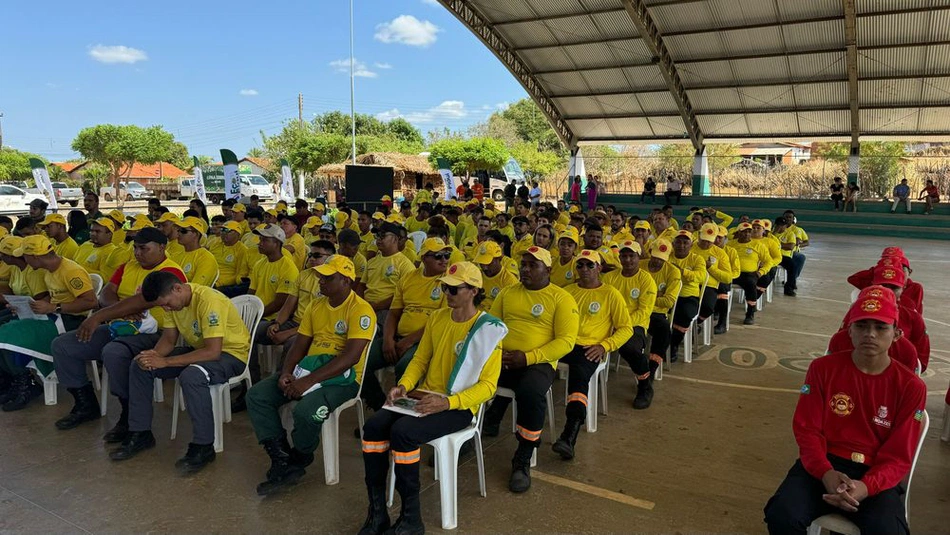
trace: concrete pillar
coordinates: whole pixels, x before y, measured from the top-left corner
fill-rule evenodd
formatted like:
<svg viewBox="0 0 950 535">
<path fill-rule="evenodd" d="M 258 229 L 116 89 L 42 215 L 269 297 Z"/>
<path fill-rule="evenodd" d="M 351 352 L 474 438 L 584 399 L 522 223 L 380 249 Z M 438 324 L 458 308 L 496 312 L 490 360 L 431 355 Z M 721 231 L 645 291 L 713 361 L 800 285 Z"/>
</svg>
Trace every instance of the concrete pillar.
<svg viewBox="0 0 950 535">
<path fill-rule="evenodd" d="M 859 172 L 860 148 L 858 144 L 852 144 L 848 161 L 848 171 L 847 182 L 849 183 L 853 182 L 859 184 Z"/>
<path fill-rule="evenodd" d="M 710 196 L 708 157 L 706 148 L 704 145 L 702 149 L 695 154 L 692 175 L 692 195 L 697 196 Z"/>
</svg>

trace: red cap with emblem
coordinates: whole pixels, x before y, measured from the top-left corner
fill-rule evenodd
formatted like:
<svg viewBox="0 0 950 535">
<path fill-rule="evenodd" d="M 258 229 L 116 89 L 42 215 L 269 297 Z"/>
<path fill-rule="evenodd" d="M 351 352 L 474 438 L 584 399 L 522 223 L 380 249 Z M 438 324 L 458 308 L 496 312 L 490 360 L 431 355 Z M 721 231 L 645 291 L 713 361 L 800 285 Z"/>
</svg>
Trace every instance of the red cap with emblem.
<svg viewBox="0 0 950 535">
<path fill-rule="evenodd" d="M 894 262 L 890 259 L 882 259 L 873 270 L 873 275 L 872 284 L 877 285 L 888 285 L 903 288 L 906 280 L 906 276 L 900 264 Z"/>
<path fill-rule="evenodd" d="M 851 323 L 866 319 L 871 319 L 890 324 L 896 324 L 899 314 L 896 298 L 893 292 L 881 286 L 874 285 L 868 287 L 861 291 L 857 299 L 851 306 L 849 317 Z"/>
</svg>

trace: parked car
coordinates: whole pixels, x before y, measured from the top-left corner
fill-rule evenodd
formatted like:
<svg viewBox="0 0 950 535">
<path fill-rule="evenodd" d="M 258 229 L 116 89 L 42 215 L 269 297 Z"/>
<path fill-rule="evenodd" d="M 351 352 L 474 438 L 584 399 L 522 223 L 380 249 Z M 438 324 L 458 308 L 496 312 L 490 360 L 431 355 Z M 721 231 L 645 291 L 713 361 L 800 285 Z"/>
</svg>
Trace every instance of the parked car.
<svg viewBox="0 0 950 535">
<path fill-rule="evenodd" d="M 148 189 L 153 195 L 161 200 L 183 200 L 195 197 L 194 182 L 193 178 L 182 177 L 178 179 L 152 183 Z"/>
<path fill-rule="evenodd" d="M 127 201 L 139 200 L 149 198 L 150 194 L 147 189 L 138 182 L 132 181 L 128 182 L 120 182 L 119 195 Z M 100 187 L 100 197 L 104 200 L 108 202 L 115 200 L 115 188 L 111 186 Z"/>
<path fill-rule="evenodd" d="M 261 201 L 267 201 L 274 198 L 273 186 L 264 178 L 260 175 L 243 174 L 239 175 L 241 182 L 240 192 L 242 198 L 257 195 Z M 223 175 L 212 172 L 204 174 L 204 179 L 206 195 L 209 200 L 215 203 L 220 202 L 224 197 L 224 180 Z M 194 195 L 192 184 L 192 197 Z"/>
<path fill-rule="evenodd" d="M 33 193 L 29 193 L 22 189 L 8 184 L 4 184 L 0 186 L 0 214 L 5 215 L 25 215 L 29 213 L 28 205 L 35 199 L 46 200 L 44 195 Z"/>
<path fill-rule="evenodd" d="M 84 194 L 81 188 L 69 188 L 65 182 L 52 182 L 53 191 L 58 204 L 68 204 L 72 207 L 76 207 L 83 198 Z"/>
</svg>

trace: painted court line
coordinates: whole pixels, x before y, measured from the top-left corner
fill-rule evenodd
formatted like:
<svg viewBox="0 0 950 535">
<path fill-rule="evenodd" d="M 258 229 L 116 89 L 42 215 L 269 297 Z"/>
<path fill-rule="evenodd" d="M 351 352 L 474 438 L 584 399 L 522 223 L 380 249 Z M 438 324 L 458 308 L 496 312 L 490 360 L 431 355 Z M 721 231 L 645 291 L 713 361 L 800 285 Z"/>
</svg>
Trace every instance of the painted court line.
<svg viewBox="0 0 950 535">
<path fill-rule="evenodd" d="M 800 389 L 790 389 L 738 384 L 698 379 L 672 375 L 666 372 L 663 375 L 663 379 L 670 378 L 688 382 L 711 385 L 754 390 L 772 392 L 800 394 Z"/>
<path fill-rule="evenodd" d="M 810 336 L 825 338 L 827 339 L 831 337 L 831 335 L 826 334 L 806 332 L 790 330 L 782 329 L 760 326 L 753 326 L 752 329 L 761 329 L 796 334 Z"/>
<path fill-rule="evenodd" d="M 533 477 L 552 484 L 565 487 L 592 495 L 598 497 L 618 502 L 627 505 L 652 511 L 656 503 L 632 497 L 619 493 L 575 481 L 535 470 L 531 471 Z"/>
</svg>

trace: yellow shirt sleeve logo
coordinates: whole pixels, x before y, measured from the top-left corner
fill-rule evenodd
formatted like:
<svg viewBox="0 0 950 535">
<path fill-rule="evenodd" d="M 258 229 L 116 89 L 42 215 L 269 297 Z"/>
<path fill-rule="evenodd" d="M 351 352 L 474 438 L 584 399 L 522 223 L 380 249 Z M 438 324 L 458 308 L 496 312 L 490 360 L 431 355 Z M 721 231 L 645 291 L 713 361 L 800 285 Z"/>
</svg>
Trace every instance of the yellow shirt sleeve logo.
<svg viewBox="0 0 950 535">
<path fill-rule="evenodd" d="M 82 289 L 84 287 L 84 283 L 81 278 L 77 277 L 70 279 L 70 286 L 75 289 L 78 290 Z"/>
</svg>

